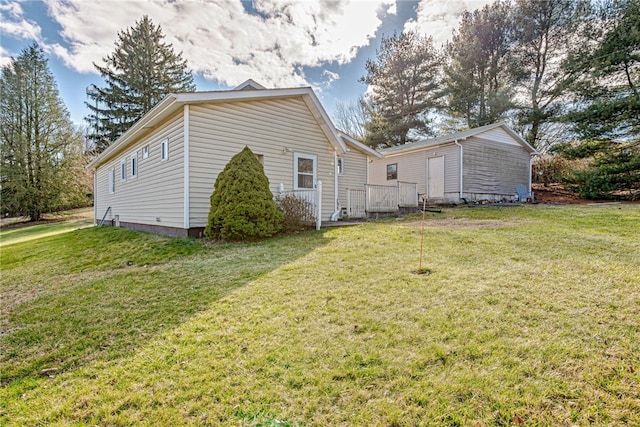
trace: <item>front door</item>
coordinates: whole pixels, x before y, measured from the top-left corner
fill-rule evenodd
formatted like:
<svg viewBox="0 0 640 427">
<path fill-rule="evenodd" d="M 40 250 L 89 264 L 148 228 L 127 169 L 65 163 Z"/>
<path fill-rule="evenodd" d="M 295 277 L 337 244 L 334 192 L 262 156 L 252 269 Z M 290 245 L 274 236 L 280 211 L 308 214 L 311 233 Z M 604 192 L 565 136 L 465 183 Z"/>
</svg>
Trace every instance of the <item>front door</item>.
<svg viewBox="0 0 640 427">
<path fill-rule="evenodd" d="M 428 188 L 427 197 L 430 199 L 440 199 L 444 198 L 444 156 L 428 158 Z"/>
</svg>

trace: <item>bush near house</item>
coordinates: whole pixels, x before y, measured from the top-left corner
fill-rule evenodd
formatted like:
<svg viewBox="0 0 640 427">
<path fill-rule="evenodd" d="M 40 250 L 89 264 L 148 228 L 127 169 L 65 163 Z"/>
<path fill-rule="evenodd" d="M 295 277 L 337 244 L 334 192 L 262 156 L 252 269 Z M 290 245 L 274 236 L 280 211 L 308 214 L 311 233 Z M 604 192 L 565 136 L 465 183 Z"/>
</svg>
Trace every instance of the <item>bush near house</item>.
<svg viewBox="0 0 640 427">
<path fill-rule="evenodd" d="M 250 148 L 246 147 L 233 157 L 218 176 L 214 185 L 214 191 L 211 197 L 211 206 L 205 231 L 205 235 L 208 239 L 235 241 L 255 240 L 275 235 L 282 229 L 283 215 L 276 207 L 264 169 Z"/>
</svg>

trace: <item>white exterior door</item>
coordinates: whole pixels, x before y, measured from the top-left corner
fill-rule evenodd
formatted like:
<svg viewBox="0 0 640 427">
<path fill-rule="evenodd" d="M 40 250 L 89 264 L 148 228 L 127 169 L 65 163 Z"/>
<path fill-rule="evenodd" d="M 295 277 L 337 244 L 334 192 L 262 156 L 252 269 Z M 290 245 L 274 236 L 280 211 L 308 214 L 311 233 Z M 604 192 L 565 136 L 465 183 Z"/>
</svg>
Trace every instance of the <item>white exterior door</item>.
<svg viewBox="0 0 640 427">
<path fill-rule="evenodd" d="M 314 189 L 317 181 L 317 156 L 310 154 L 294 153 L 294 189 Z"/>
<path fill-rule="evenodd" d="M 444 198 L 444 156 L 428 158 L 428 180 L 427 178 L 428 190 L 427 197 L 430 199 L 439 199 Z"/>
</svg>

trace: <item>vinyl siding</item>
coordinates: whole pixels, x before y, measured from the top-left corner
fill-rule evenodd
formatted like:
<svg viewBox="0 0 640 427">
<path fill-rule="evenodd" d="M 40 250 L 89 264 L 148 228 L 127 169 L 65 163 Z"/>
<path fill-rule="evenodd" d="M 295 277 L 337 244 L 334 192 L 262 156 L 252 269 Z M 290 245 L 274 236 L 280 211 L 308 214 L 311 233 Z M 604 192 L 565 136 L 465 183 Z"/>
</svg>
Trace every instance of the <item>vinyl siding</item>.
<svg viewBox="0 0 640 427">
<path fill-rule="evenodd" d="M 520 147 L 522 146 L 510 135 L 504 129 L 500 128 L 495 128 L 479 134 L 471 138 L 477 138 L 497 142 L 504 144 Z"/>
<path fill-rule="evenodd" d="M 424 192 L 426 177 L 425 160 L 426 162 L 425 151 L 416 152 L 374 160 L 370 165 L 369 174 L 369 183 L 379 185 L 385 185 L 396 186 L 398 181 L 409 182 L 418 184 L 418 193 Z M 397 180 L 387 180 L 387 165 L 397 163 Z"/>
<path fill-rule="evenodd" d="M 105 219 L 112 220 L 118 214 L 120 222 L 125 222 L 173 227 L 183 227 L 183 119 L 181 111 L 173 116 L 157 130 L 144 137 L 99 167 L 96 172 L 97 195 L 96 200 L 96 220 L 101 220 L 107 208 L 111 206 L 110 215 Z M 111 168 L 115 168 L 115 194 L 108 194 L 108 175 Z M 131 155 L 137 151 L 138 167 L 138 174 L 136 178 L 131 178 Z M 161 162 L 161 142 L 166 139 L 169 141 L 169 159 Z M 126 157 L 127 180 L 122 183 L 120 179 L 120 164 Z M 149 158 L 142 159 L 142 148 L 149 144 Z"/>
<path fill-rule="evenodd" d="M 459 148 L 452 144 L 444 146 L 438 147 L 431 149 L 422 150 L 376 160 L 370 165 L 369 179 L 371 184 L 388 185 L 396 185 L 398 181 L 417 183 L 418 194 L 426 194 L 427 188 L 427 159 L 431 157 L 445 156 L 445 180 L 444 184 L 445 196 L 449 193 L 458 193 L 459 189 Z M 398 180 L 386 180 L 386 165 L 396 163 L 398 164 Z"/>
<path fill-rule="evenodd" d="M 473 137 L 464 143 L 464 193 L 471 193 L 492 194 L 510 196 L 514 195 L 516 184 L 529 184 L 529 163 L 530 155 L 522 146 L 502 143 L 477 137 Z"/>
<path fill-rule="evenodd" d="M 352 150 L 342 155 L 344 163 L 344 175 L 338 177 L 339 183 L 339 201 L 341 207 L 347 207 L 347 189 L 364 189 L 367 182 L 367 164 L 369 161 L 369 157 L 365 154 L 353 148 L 350 149 Z"/>
<path fill-rule="evenodd" d="M 317 155 L 317 178 L 323 182 L 323 220 L 328 220 L 334 209 L 334 178 L 333 151 L 326 137 L 303 100 L 299 98 L 251 101 L 195 105 L 190 106 L 189 142 L 190 146 L 190 170 L 189 183 L 190 197 L 190 227 L 202 227 L 206 225 L 215 179 L 232 157 L 247 146 L 255 153 L 263 156 L 265 173 L 269 179 L 271 192 L 278 195 L 279 184 L 283 183 L 286 191 L 293 190 L 293 152 Z"/>
</svg>

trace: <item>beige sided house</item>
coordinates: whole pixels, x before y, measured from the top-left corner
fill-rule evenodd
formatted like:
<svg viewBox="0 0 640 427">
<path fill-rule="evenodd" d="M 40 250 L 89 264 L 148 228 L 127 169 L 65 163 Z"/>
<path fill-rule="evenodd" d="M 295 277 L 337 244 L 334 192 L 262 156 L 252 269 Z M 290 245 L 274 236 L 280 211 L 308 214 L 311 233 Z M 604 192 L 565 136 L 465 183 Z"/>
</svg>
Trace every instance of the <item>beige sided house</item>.
<svg viewBox="0 0 640 427">
<path fill-rule="evenodd" d="M 266 89 L 250 79 L 233 90 L 171 94 L 167 96 L 94 160 L 88 166 L 94 170 L 94 221 L 110 224 L 176 236 L 200 236 L 206 224 L 215 179 L 232 157 L 247 146 L 256 154 L 263 165 L 273 193 L 312 190 L 321 180 L 321 218 L 323 222 L 338 219 L 344 185 L 366 185 L 368 161 L 381 155 L 337 131 L 311 88 Z"/>
<path fill-rule="evenodd" d="M 429 203 L 460 203 L 464 201 L 486 200 L 491 201 L 512 200 L 516 199 L 516 184 L 524 184 L 531 193 L 531 157 L 539 153 L 504 123 L 496 123 L 432 139 L 425 140 L 394 147 L 381 151 L 384 157 L 371 163 L 369 171 L 369 184 L 396 185 L 398 181 L 416 183 L 419 196 L 426 196 Z"/>
</svg>

